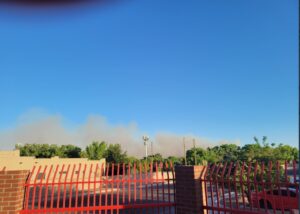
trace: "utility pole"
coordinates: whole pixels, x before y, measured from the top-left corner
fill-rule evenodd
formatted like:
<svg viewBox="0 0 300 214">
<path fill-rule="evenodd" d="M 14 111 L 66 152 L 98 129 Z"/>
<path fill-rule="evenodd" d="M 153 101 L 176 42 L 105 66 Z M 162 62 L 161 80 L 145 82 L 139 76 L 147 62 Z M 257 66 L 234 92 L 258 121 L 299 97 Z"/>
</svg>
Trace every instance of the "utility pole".
<svg viewBox="0 0 300 214">
<path fill-rule="evenodd" d="M 183 137 L 183 142 L 184 156 L 184 164 L 187 165 L 186 154 L 186 150 L 185 137 Z"/>
<path fill-rule="evenodd" d="M 193 137 L 193 141 L 194 153 L 194 157 L 195 165 L 197 165 L 196 153 L 195 140 Z"/>
<path fill-rule="evenodd" d="M 145 154 L 146 160 L 147 161 L 148 154 L 147 149 L 147 142 L 149 139 L 149 137 L 145 135 L 142 137 L 144 141 L 145 150 Z"/>
</svg>

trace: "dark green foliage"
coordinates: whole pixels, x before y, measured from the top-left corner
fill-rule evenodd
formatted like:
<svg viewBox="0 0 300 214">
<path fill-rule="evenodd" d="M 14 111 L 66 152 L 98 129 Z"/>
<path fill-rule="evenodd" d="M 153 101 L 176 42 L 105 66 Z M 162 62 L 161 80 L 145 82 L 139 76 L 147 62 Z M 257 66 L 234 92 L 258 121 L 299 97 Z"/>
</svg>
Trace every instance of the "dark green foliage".
<svg viewBox="0 0 300 214">
<path fill-rule="evenodd" d="M 41 144 L 43 145 L 37 145 L 37 149 L 36 158 L 50 158 L 58 154 L 59 152 L 59 148 L 55 145 Z"/>
<path fill-rule="evenodd" d="M 205 149 L 198 147 L 187 150 L 186 156 L 187 158 L 187 164 L 189 165 L 193 165 L 198 164 L 196 165 L 206 164 L 207 156 L 207 151 Z"/>
<path fill-rule="evenodd" d="M 158 163 L 163 162 L 163 158 L 161 154 L 159 153 L 157 153 L 153 155 L 149 155 L 147 159 L 148 159 L 149 162 Z M 145 160 L 145 157 L 144 158 Z"/>
<path fill-rule="evenodd" d="M 235 144 L 224 144 L 220 146 L 216 146 L 212 148 L 208 148 L 207 151 L 208 151 L 206 160 L 211 163 L 213 163 L 223 161 L 235 161 L 239 159 L 240 151 L 241 151 L 240 147 Z"/>
<path fill-rule="evenodd" d="M 91 160 L 99 160 L 103 158 L 107 148 L 107 144 L 103 141 L 101 143 L 96 141 L 94 141 L 94 142 L 86 147 L 86 157 Z"/>
<path fill-rule="evenodd" d="M 62 158 L 79 158 L 80 156 L 81 148 L 71 145 L 65 145 L 59 146 L 54 144 L 48 145 L 50 144 L 25 144 L 24 146 L 18 145 L 15 148 L 20 150 L 20 155 L 23 156 L 32 156 L 38 158 L 50 158 L 56 156 L 58 156 Z"/>
<path fill-rule="evenodd" d="M 206 149 L 198 147 L 187 150 L 186 156 L 188 165 L 214 163 L 227 162 L 255 162 L 257 161 L 266 163 L 270 161 L 283 163 L 285 161 L 298 160 L 298 149 L 287 145 L 273 143 L 269 144 L 266 136 L 263 136 L 261 143 L 257 137 L 254 137 L 254 144 L 247 144 L 242 147 L 240 147 L 234 144 L 225 144 Z M 140 160 L 135 157 L 128 157 L 126 153 L 122 151 L 120 144 L 112 144 L 108 145 L 105 141 L 99 142 L 96 141 L 89 144 L 83 152 L 79 147 L 72 145 L 61 145 L 63 146 L 44 144 L 34 144 L 16 145 L 16 149 L 20 149 L 20 156 L 33 156 L 37 158 L 49 158 L 54 156 L 58 156 L 64 158 L 77 158 L 82 157 L 94 160 L 98 160 L 105 158 L 108 163 L 127 163 L 132 166 L 136 163 L 141 163 L 144 165 L 166 162 L 168 163 L 172 162 L 173 165 L 179 165 L 184 164 L 184 158 L 171 156 L 165 159 L 163 157 L 160 153 L 148 156 L 147 159 L 145 157 Z"/>
<path fill-rule="evenodd" d="M 196 164 L 216 163 L 221 162 L 236 162 L 238 161 L 253 162 L 257 161 L 266 163 L 270 161 L 283 163 L 285 161 L 298 160 L 298 149 L 294 147 L 287 145 L 279 144 L 277 147 L 275 143 L 269 144 L 266 136 L 263 136 L 261 144 L 257 137 L 254 137 L 255 144 L 247 144 L 242 147 L 240 147 L 234 144 L 226 144 L 205 149 L 201 148 L 193 148 L 187 151 L 187 162 L 190 166 L 195 164 L 195 156 L 196 158 Z"/>
<path fill-rule="evenodd" d="M 184 164 L 184 158 L 180 157 L 170 156 L 164 160 L 164 162 L 171 163 L 172 163 L 174 167 L 176 165 L 180 165 Z"/>
<path fill-rule="evenodd" d="M 81 148 L 78 147 L 73 145 L 62 145 L 59 149 L 59 155 L 57 156 L 64 158 L 80 158 L 81 156 Z"/>
<path fill-rule="evenodd" d="M 127 156 L 125 159 L 124 163 L 129 164 L 132 168 L 134 164 L 135 163 L 138 165 L 140 161 L 138 158 L 131 156 Z"/>
<path fill-rule="evenodd" d="M 119 144 L 110 144 L 105 152 L 103 157 L 105 158 L 107 162 L 112 163 L 124 163 L 126 160 L 127 155 L 126 152 L 122 152 L 121 145 Z"/>
<path fill-rule="evenodd" d="M 294 147 L 292 147 L 288 145 L 284 145 L 280 144 L 279 146 L 274 149 L 273 154 L 273 158 L 274 160 L 278 160 L 282 162 L 283 161 L 288 160 L 286 161 L 297 160 L 298 158 L 298 149 Z"/>
<path fill-rule="evenodd" d="M 257 161 L 266 163 L 270 161 L 278 161 L 282 163 L 285 161 L 298 160 L 298 149 L 294 147 L 287 145 L 280 144 L 276 147 L 276 143 L 271 143 L 271 147 L 270 145 L 267 141 L 267 137 L 263 135 L 262 142 L 261 144 L 258 139 L 254 137 L 255 144 L 247 144 L 241 148 L 240 154 L 239 156 L 239 160 L 250 162 Z"/>
</svg>

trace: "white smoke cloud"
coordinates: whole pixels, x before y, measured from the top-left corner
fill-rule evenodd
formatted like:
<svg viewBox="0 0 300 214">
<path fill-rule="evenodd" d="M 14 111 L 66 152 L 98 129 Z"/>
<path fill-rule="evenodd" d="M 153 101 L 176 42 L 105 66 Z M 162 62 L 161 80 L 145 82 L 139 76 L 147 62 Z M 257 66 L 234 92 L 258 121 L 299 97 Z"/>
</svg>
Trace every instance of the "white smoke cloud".
<svg viewBox="0 0 300 214">
<path fill-rule="evenodd" d="M 38 110 L 32 110 L 20 116 L 16 123 L 16 125 L 8 130 L 0 130 L 0 150 L 9 150 L 14 148 L 15 144 L 19 143 L 23 144 L 28 143 L 59 144 L 57 145 L 68 144 L 73 144 L 79 146 L 84 149 L 86 145 L 90 144 L 93 141 L 105 141 L 109 143 L 119 143 L 126 152 L 131 155 L 142 157 L 145 149 L 141 141 L 142 132 L 135 123 L 123 124 L 110 124 L 104 117 L 97 115 L 90 115 L 83 124 L 76 124 L 76 128 L 68 128 L 64 123 L 63 117 L 60 115 L 50 115 Z M 173 155 L 179 156 L 183 156 L 183 135 L 179 135 L 165 132 L 160 132 L 150 137 L 150 140 L 148 150 L 150 155 L 151 151 L 150 142 L 153 141 L 153 153 L 160 153 L 165 157 Z M 185 135 L 187 149 L 192 148 L 192 139 L 195 139 L 196 146 L 205 147 L 212 146 L 221 144 L 225 142 L 239 144 L 239 141 L 231 141 L 225 140 L 214 142 L 198 136 L 190 135 Z"/>
</svg>

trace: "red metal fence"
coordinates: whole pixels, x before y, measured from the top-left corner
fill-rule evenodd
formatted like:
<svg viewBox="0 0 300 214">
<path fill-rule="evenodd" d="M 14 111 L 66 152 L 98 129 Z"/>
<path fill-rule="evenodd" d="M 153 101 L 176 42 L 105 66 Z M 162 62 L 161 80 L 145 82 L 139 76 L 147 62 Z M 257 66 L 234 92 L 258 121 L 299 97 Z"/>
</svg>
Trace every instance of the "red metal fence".
<svg viewBox="0 0 300 214">
<path fill-rule="evenodd" d="M 26 188 L 25 193 L 24 207 L 21 213 L 130 213 L 134 211 L 134 213 L 174 213 L 175 189 L 173 165 L 166 163 L 156 163 L 151 165 L 142 164 L 124 165 L 126 164 L 86 165 L 79 164 L 69 165 L 41 166 L 33 168 L 25 185 Z"/>
<path fill-rule="evenodd" d="M 298 200 L 299 202 L 299 172 L 295 161 L 291 164 L 285 163 L 281 165 L 279 162 L 274 163 L 270 162 L 266 164 L 264 163 L 224 163 L 210 165 L 208 166 L 204 177 L 201 181 L 205 191 L 205 204 L 204 209 L 211 213 L 293 213 L 293 209 L 299 209 Z"/>
</svg>

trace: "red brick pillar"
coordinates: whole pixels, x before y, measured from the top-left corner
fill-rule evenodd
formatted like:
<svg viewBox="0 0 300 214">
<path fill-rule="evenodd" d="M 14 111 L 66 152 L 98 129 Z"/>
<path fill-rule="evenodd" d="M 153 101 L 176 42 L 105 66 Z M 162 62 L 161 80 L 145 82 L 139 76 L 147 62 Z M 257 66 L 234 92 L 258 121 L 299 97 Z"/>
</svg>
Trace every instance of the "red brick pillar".
<svg viewBox="0 0 300 214">
<path fill-rule="evenodd" d="M 176 184 L 176 206 L 177 214 L 203 214 L 208 213 L 202 209 L 205 204 L 205 197 L 204 184 L 200 183 L 200 178 L 204 178 L 204 175 L 206 168 L 205 166 L 175 166 Z"/>
<path fill-rule="evenodd" d="M 14 214 L 19 213 L 23 206 L 24 192 L 24 185 L 26 181 L 29 171 L 27 170 L 15 170 L 13 171 L 0 171 L 0 214 Z"/>
</svg>

